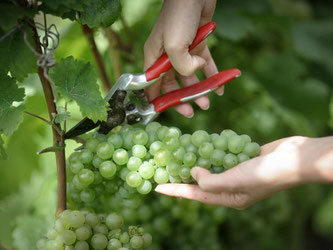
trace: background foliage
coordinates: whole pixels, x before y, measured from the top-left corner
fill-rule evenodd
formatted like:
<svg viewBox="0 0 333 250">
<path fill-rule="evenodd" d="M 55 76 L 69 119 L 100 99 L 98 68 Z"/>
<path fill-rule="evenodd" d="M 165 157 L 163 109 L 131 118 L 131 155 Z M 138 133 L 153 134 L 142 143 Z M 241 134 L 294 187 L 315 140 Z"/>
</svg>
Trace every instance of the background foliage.
<svg viewBox="0 0 333 250">
<path fill-rule="evenodd" d="M 203 129 L 211 133 L 220 131 L 225 128 L 231 128 L 238 132 L 247 134 L 261 144 L 280 138 L 293 135 L 317 137 L 331 135 L 333 127 L 333 19 L 331 13 L 333 3 L 329 1 L 282 0 L 268 1 L 260 0 L 219 1 L 214 18 L 218 25 L 215 33 L 207 40 L 219 70 L 235 67 L 242 69 L 243 76 L 228 85 L 222 98 L 211 94 L 211 108 L 206 112 L 195 107 L 196 115 L 191 119 L 183 118 L 173 110 L 168 110 L 158 118 L 161 123 L 178 126 L 185 132 Z M 0 155 L 8 154 L 8 159 L 0 162 L 0 248 L 34 249 L 35 242 L 50 226 L 54 219 L 56 182 L 54 156 L 50 154 L 37 156 L 36 152 L 50 145 L 52 140 L 51 129 L 39 120 L 22 114 L 23 109 L 47 118 L 45 102 L 36 71 L 36 57 L 26 46 L 22 32 L 16 32 L 0 42 L 0 87 L 16 88 L 14 97 L 0 92 Z M 143 64 L 143 45 L 156 20 L 161 4 L 159 0 L 121 1 L 121 8 L 119 1 L 88 1 L 45 1 L 41 8 L 48 14 L 48 23 L 55 23 L 60 30 L 61 42 L 55 53 L 58 64 L 53 73 L 74 61 L 73 70 L 80 70 L 88 61 L 91 65 L 96 66 L 89 44 L 78 22 L 74 22 L 75 10 L 81 12 L 81 22 L 95 29 L 95 38 L 109 77 L 114 82 L 121 72 L 141 72 Z M 227 249 L 320 249 L 333 247 L 333 192 L 330 186 L 309 185 L 281 193 L 255 205 L 243 212 L 229 209 L 225 221 L 221 226 L 221 240 Z M 17 17 L 33 17 L 34 13 L 18 6 L 13 7 L 5 1 L 0 5 L 0 34 L 4 34 L 17 24 Z M 95 101 L 84 110 L 73 102 L 69 102 L 70 117 L 68 121 L 68 128 L 80 119 L 81 113 L 95 115 L 96 120 L 104 114 L 92 112 L 91 107 L 103 107 L 103 102 Z M 88 78 L 96 82 L 96 75 L 91 67 Z M 4 122 L 8 116 L 15 116 L 9 127 Z M 67 142 L 68 153 L 75 147 L 75 142 Z M 285 210 L 285 217 L 274 218 L 274 214 Z M 66 91 L 57 86 L 60 95 L 66 97 Z M 275 220 L 279 221 L 278 229 L 272 226 Z M 35 16 L 35 20 L 42 21 L 42 16 Z M 11 71 L 11 78 L 2 73 Z M 27 28 L 28 39 L 33 39 Z M 99 78 L 100 91 L 104 91 Z M 114 22 L 111 28 L 103 28 Z M 99 95 L 96 86 L 94 96 Z M 63 19 L 50 14 L 62 15 Z M 122 15 L 116 21 L 121 9 Z M 100 15 L 101 9 L 107 10 Z M 234 220 L 237 216 L 244 219 Z M 59 78 L 65 76 L 58 73 Z"/>
</svg>

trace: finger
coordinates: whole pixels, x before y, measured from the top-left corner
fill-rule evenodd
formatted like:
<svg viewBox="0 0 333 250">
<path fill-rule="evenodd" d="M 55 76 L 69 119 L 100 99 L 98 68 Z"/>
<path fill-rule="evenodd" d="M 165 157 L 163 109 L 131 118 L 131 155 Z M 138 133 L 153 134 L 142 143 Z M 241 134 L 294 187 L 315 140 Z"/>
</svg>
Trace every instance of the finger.
<svg viewBox="0 0 333 250">
<path fill-rule="evenodd" d="M 162 91 L 165 93 L 167 93 L 177 89 L 179 89 L 179 87 L 178 83 L 175 78 L 174 71 L 175 70 L 171 69 L 164 75 L 162 82 Z M 193 110 L 190 104 L 186 103 L 182 104 L 175 107 L 175 110 L 186 117 L 190 118 L 193 117 Z"/>
<path fill-rule="evenodd" d="M 163 185 L 158 185 L 155 189 L 155 191 L 166 195 L 184 198 L 198 201 L 209 204 L 217 205 L 221 205 L 220 194 L 206 192 L 201 190 L 198 185 L 186 184 L 161 184 Z"/>
<path fill-rule="evenodd" d="M 236 181 L 234 176 L 227 171 L 220 174 L 212 174 L 206 169 L 198 167 L 194 167 L 191 171 L 191 176 L 195 179 L 199 186 L 203 191 L 211 192 L 215 192 L 215 193 L 223 191 L 230 192 L 238 191 L 237 184 L 238 182 Z"/>
<path fill-rule="evenodd" d="M 225 193 L 227 192 L 217 193 L 212 193 L 201 190 L 199 186 L 190 184 L 162 184 L 155 187 L 155 191 L 163 194 L 171 196 L 184 198 L 193 200 L 208 204 L 214 205 L 218 205 L 236 208 L 244 208 L 248 202 L 248 196 L 245 194 Z"/>
<path fill-rule="evenodd" d="M 194 84 L 199 83 L 199 80 L 195 74 L 194 74 L 190 76 L 179 76 L 179 77 L 184 85 L 185 87 L 190 86 Z M 206 96 L 202 96 L 200 97 L 195 99 L 194 101 L 201 109 L 206 110 L 209 108 L 209 98 Z"/>
<path fill-rule="evenodd" d="M 207 64 L 204 66 L 203 71 L 206 77 L 208 78 L 218 73 L 219 72 L 215 63 L 207 46 L 206 45 L 202 53 L 202 57 L 206 60 Z M 219 95 L 223 95 L 224 91 L 224 86 L 220 86 L 215 92 Z"/>
</svg>

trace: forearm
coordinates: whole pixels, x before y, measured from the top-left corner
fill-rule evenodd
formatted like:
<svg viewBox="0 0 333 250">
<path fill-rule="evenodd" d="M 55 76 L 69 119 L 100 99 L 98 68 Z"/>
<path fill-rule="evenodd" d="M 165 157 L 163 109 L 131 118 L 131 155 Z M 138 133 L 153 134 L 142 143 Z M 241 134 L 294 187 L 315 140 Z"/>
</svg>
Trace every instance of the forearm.
<svg viewBox="0 0 333 250">
<path fill-rule="evenodd" d="M 304 154 L 304 159 L 309 161 L 306 164 L 306 181 L 310 183 L 333 183 L 333 136 L 328 137 L 318 138 L 311 138 L 307 144 Z"/>
</svg>

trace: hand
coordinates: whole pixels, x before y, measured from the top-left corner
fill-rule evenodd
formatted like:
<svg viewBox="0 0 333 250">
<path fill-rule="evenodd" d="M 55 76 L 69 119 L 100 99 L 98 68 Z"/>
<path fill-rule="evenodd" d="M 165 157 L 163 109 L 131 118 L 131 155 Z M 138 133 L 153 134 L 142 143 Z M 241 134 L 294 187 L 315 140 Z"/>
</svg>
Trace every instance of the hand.
<svg viewBox="0 0 333 250">
<path fill-rule="evenodd" d="M 328 182 L 333 183 L 333 137 L 319 138 L 309 138 L 297 136 L 278 140 L 267 144 L 262 147 L 260 156 L 244 162 L 233 168 L 219 174 L 212 174 L 206 169 L 196 167 L 190 172 L 199 185 L 181 184 L 168 184 L 158 185 L 155 191 L 168 195 L 181 197 L 199 201 L 205 203 L 231 207 L 239 209 L 243 209 L 256 202 L 272 194 L 297 185 L 305 183 L 321 183 Z"/>
<path fill-rule="evenodd" d="M 198 28 L 211 21 L 215 8 L 216 0 L 165 0 L 157 22 L 145 44 L 144 49 L 144 66 L 145 70 L 151 66 L 164 52 L 166 52 L 174 68 L 179 74 L 179 78 L 185 86 L 189 86 L 199 82 L 198 78 L 194 75 L 195 70 L 202 68 L 206 77 L 209 77 L 218 73 L 218 70 L 204 41 L 189 53 L 188 48 L 194 39 Z M 150 101 L 160 95 L 161 90 L 165 93 L 172 91 L 179 88 L 178 83 L 175 78 L 175 74 L 173 68 L 165 74 L 163 78 L 146 89 L 146 95 Z M 175 107 L 177 111 L 187 117 L 193 117 L 193 110 L 190 104 L 186 103 Z M 209 108 L 209 100 L 207 96 L 203 96 L 196 99 L 195 102 L 198 106 L 205 110 Z M 215 92 L 221 95 L 223 94 L 223 86 Z"/>
</svg>

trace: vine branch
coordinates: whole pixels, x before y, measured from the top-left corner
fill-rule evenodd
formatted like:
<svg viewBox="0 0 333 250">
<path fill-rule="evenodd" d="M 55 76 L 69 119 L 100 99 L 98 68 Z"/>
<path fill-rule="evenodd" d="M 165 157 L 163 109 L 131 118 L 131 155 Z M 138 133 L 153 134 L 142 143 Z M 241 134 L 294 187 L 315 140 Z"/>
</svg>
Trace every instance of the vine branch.
<svg viewBox="0 0 333 250">
<path fill-rule="evenodd" d="M 53 138 L 53 142 L 54 146 L 58 147 L 62 147 L 62 149 L 58 151 L 55 151 L 56 162 L 57 166 L 58 192 L 58 200 L 56 212 L 56 215 L 60 215 L 60 213 L 66 209 L 66 170 L 65 151 L 64 146 L 65 144 L 62 135 L 57 132 L 62 131 L 60 124 L 54 122 L 52 128 Z M 47 106 L 50 120 L 54 119 L 52 114 L 57 114 L 56 104 L 54 102 L 54 95 L 49 80 L 45 77 L 44 73 L 44 69 L 40 66 L 38 68 L 38 73 L 42 86 Z M 41 54 L 43 53 L 38 34 L 36 27 L 32 26 L 34 37 L 35 48 L 37 52 Z M 34 23 L 33 19 L 29 21 Z"/>
<path fill-rule="evenodd" d="M 104 88 L 107 92 L 112 86 L 112 85 L 107 75 L 106 69 L 101 55 L 98 50 L 94 37 L 94 31 L 86 25 L 81 25 L 83 32 L 86 37 L 87 38 L 97 66 L 103 85 Z"/>
</svg>

